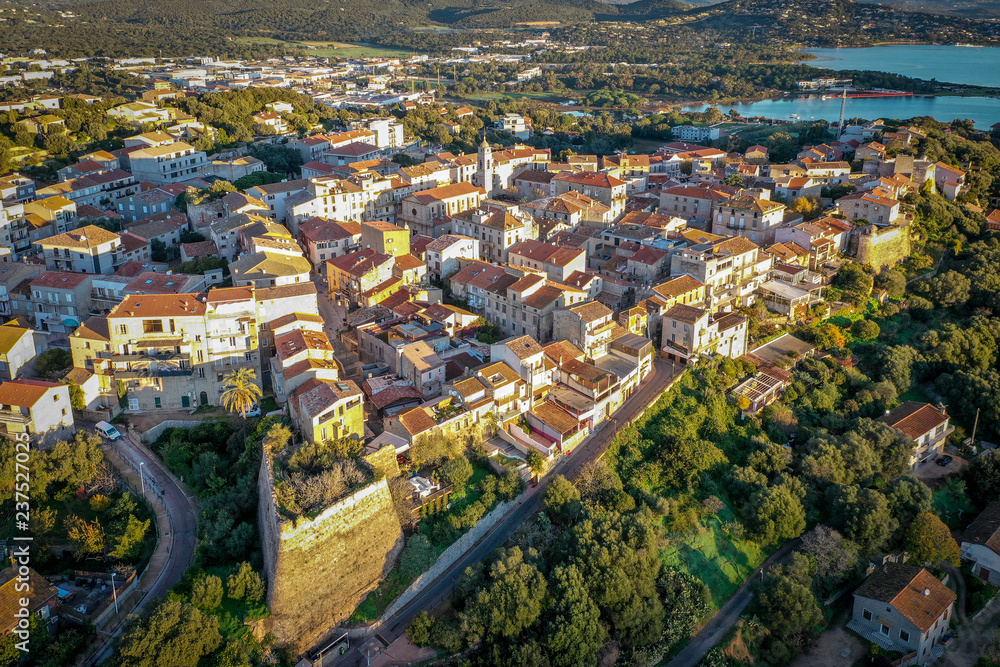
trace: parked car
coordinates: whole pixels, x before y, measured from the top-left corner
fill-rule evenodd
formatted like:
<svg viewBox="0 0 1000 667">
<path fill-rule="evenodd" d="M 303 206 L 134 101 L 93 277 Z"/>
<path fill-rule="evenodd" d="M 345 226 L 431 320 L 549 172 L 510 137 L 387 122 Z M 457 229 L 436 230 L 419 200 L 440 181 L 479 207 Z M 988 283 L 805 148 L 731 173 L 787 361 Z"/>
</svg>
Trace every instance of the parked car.
<svg viewBox="0 0 1000 667">
<path fill-rule="evenodd" d="M 254 403 L 246 414 L 246 417 L 256 417 L 261 416 L 262 412 L 260 407 L 258 403 Z"/>
<path fill-rule="evenodd" d="M 946 647 L 953 641 L 953 637 L 949 634 L 950 635 L 944 635 L 941 640 L 941 645 L 942 647 Z"/>
<path fill-rule="evenodd" d="M 109 440 L 116 440 L 122 437 L 120 433 L 115 426 L 105 421 L 101 421 L 96 424 L 95 429 L 98 434 Z"/>
<path fill-rule="evenodd" d="M 949 455 L 944 456 L 940 457 L 936 460 L 937 465 L 942 466 L 947 466 L 953 461 L 953 457 Z"/>
</svg>

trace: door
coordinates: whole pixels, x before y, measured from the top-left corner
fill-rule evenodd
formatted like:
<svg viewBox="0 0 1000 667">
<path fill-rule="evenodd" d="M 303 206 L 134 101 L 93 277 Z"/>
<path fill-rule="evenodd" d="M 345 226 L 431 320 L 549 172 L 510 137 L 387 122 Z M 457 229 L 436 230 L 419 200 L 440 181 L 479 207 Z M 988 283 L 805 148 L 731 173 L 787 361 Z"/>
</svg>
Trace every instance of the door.
<svg viewBox="0 0 1000 667">
<path fill-rule="evenodd" d="M 991 574 L 990 570 L 984 567 L 980 566 L 979 575 L 985 582 L 989 583 Z"/>
<path fill-rule="evenodd" d="M 186 395 L 181 396 L 182 403 L 182 407 L 185 408 L 189 408 L 190 406 L 190 397 Z"/>
<path fill-rule="evenodd" d="M 200 393 L 200 405 L 208 405 L 208 397 L 207 392 L 203 391 L 201 392 Z"/>
</svg>

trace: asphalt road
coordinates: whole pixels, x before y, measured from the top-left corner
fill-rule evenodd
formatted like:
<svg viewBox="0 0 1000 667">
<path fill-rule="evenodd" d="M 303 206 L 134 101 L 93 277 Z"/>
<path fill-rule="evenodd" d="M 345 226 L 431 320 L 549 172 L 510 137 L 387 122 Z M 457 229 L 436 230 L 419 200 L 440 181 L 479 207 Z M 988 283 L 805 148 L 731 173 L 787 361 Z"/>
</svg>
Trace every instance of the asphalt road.
<svg viewBox="0 0 1000 667">
<path fill-rule="evenodd" d="M 142 599 L 132 613 L 137 613 L 152 601 L 165 596 L 172 587 L 179 582 L 193 561 L 197 537 L 197 507 L 193 499 L 188 497 L 176 478 L 166 468 L 160 459 L 145 447 L 132 441 L 128 436 L 111 443 L 116 452 L 124 458 L 136 472 L 141 468 L 147 498 L 154 494 L 162 500 L 169 520 L 169 533 L 165 532 L 161 539 L 169 536 L 172 540 L 171 550 L 155 580 L 145 591 Z M 122 625 L 109 637 L 91 664 L 99 664 L 111 656 L 112 642 L 120 632 Z M 154 564 L 150 564 L 147 574 L 151 574 Z"/>
<path fill-rule="evenodd" d="M 569 478 L 575 477 L 585 465 L 604 454 L 620 424 L 628 423 L 637 416 L 663 392 L 682 371 L 665 359 L 657 359 L 652 373 L 612 417 L 577 447 L 571 455 L 564 457 L 536 487 L 528 487 L 517 506 L 450 568 L 429 585 L 409 603 L 377 629 L 377 634 L 389 644 L 403 634 L 410 620 L 418 611 L 429 611 L 450 595 L 460 575 L 468 566 L 484 560 L 510 537 L 517 528 L 539 509 L 543 492 L 552 477 L 561 474 Z M 356 646 L 335 663 L 339 667 L 352 667 L 365 664 L 366 658 Z"/>
</svg>

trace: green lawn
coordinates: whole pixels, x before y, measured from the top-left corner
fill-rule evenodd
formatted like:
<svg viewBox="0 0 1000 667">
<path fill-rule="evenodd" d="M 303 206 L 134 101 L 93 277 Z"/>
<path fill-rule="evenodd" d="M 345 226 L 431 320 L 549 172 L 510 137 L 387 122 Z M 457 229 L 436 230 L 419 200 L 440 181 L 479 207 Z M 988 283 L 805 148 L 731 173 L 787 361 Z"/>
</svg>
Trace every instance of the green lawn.
<svg viewBox="0 0 1000 667">
<path fill-rule="evenodd" d="M 336 42 L 293 42 L 272 38 L 250 37 L 237 39 L 240 43 L 271 45 L 307 49 L 310 55 L 321 57 L 348 58 L 364 58 L 397 57 L 409 56 L 413 52 L 399 48 L 385 48 L 363 43 L 355 44 Z"/>
<path fill-rule="evenodd" d="M 534 99 L 548 101 L 564 100 L 567 99 L 566 94 L 562 93 L 546 92 L 525 93 L 511 92 L 487 92 L 467 95 L 466 98 L 476 101 L 495 101 L 503 98 L 522 99 Z"/>
<path fill-rule="evenodd" d="M 733 521 L 737 518 L 729 504 L 719 514 L 704 521 L 702 526 L 689 533 L 669 538 L 669 545 L 660 554 L 663 564 L 690 573 L 703 581 L 711 591 L 713 609 L 719 609 L 744 582 L 757 566 L 765 560 L 766 555 L 756 542 L 731 539 L 722 528 L 724 523 Z"/>
<path fill-rule="evenodd" d="M 968 525 L 976 516 L 977 511 L 965 493 L 957 493 L 947 485 L 933 494 L 932 505 L 934 511 L 951 529 L 961 529 Z"/>
</svg>

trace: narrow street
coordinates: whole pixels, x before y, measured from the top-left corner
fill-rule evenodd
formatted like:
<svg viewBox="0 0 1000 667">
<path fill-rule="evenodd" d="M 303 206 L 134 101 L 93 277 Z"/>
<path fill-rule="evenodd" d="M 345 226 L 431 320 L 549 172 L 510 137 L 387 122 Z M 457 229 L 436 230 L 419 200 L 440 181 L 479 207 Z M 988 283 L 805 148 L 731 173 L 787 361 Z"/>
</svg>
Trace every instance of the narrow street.
<svg viewBox="0 0 1000 667">
<path fill-rule="evenodd" d="M 179 582 L 193 561 L 197 537 L 198 511 L 196 501 L 189 491 L 148 448 L 141 444 L 137 433 L 130 430 L 126 436 L 109 444 L 110 453 L 108 459 L 128 481 L 129 485 L 141 492 L 145 488 L 145 497 L 157 514 L 156 519 L 159 535 L 158 547 L 141 579 L 141 587 L 135 594 L 143 596 L 129 613 L 138 613 L 152 601 L 165 596 L 172 587 Z M 125 610 L 111 620 L 98 637 L 99 646 L 87 663 L 96 666 L 111 656 L 113 641 L 120 633 L 126 615 Z"/>
<path fill-rule="evenodd" d="M 650 405 L 681 375 L 682 368 L 662 359 L 657 359 L 652 373 L 614 415 L 578 446 L 572 455 L 564 457 L 536 487 L 529 487 L 518 501 L 518 505 L 451 567 L 441 575 L 396 614 L 372 631 L 371 635 L 377 634 L 390 644 L 403 634 L 410 620 L 417 612 L 432 609 L 450 595 L 460 575 L 468 566 L 485 559 L 511 536 L 515 530 L 539 509 L 543 493 L 552 478 L 561 474 L 569 478 L 576 477 L 586 464 L 603 456 L 620 426 L 636 418 Z M 365 664 L 366 656 L 355 646 L 334 664 L 353 667 Z"/>
</svg>

